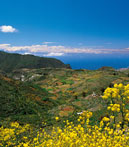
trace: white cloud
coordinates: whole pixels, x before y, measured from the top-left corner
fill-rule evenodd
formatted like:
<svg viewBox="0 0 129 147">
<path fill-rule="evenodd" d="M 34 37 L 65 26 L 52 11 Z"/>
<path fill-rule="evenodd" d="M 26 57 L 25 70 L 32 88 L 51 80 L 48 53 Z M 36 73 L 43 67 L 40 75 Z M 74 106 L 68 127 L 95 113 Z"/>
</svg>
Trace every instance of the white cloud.
<svg viewBox="0 0 129 147">
<path fill-rule="evenodd" d="M 53 56 L 63 56 L 65 54 L 63 53 L 58 53 L 50 52 L 52 53 L 45 54 L 42 56 L 48 56 L 46 57 Z"/>
<path fill-rule="evenodd" d="M 0 49 L 4 50 L 5 51 L 13 52 L 20 51 L 27 53 L 33 54 L 37 53 L 41 53 L 47 56 L 61 56 L 67 54 L 76 54 L 80 53 L 85 54 L 104 54 L 121 53 L 127 53 L 128 55 L 129 51 L 129 48 L 125 49 L 111 49 L 107 48 L 107 49 L 100 47 L 101 48 L 85 47 L 81 48 L 81 47 L 76 48 L 63 46 L 59 45 L 55 46 L 42 45 L 38 45 L 22 46 L 12 46 L 9 44 L 0 44 Z"/>
<path fill-rule="evenodd" d="M 30 55 L 32 53 L 26 52 L 24 53 L 22 54 L 24 55 Z"/>
<path fill-rule="evenodd" d="M 4 26 L 0 26 L 0 31 L 4 33 L 10 33 L 17 32 L 17 30 L 11 26 L 7 25 L 2 25 Z"/>
<path fill-rule="evenodd" d="M 48 44 L 52 44 L 56 42 L 43 42 L 43 44 L 47 45 Z"/>
<path fill-rule="evenodd" d="M 5 50 L 11 45 L 9 44 L 0 44 L 0 49 L 5 49 Z"/>
</svg>

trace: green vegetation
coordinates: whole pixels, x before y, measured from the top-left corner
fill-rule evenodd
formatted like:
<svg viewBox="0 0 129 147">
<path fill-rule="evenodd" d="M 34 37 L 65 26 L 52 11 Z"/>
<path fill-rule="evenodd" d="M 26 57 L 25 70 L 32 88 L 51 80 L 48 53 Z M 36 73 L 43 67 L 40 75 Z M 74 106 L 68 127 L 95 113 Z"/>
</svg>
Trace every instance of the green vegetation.
<svg viewBox="0 0 129 147">
<path fill-rule="evenodd" d="M 56 104 L 56 103 L 47 97 L 51 96 L 48 91 L 44 88 L 42 88 L 35 84 L 33 84 L 29 82 L 22 82 L 13 80 L 4 76 L 0 75 L 0 118 L 0 123 L 5 122 L 15 121 L 19 121 L 22 123 L 32 123 L 36 124 L 41 122 L 41 120 L 45 119 L 49 119 L 49 117 L 47 118 L 46 116 L 48 115 L 49 116 L 47 113 L 48 110 L 57 105 Z"/>
<path fill-rule="evenodd" d="M 32 55 L 28 55 L 12 54 L 0 51 L 0 70 L 7 72 L 11 72 L 12 70 L 24 68 L 34 69 L 35 68 L 70 68 L 69 65 L 65 65 L 64 63 L 59 60 L 52 58 L 39 57 L 37 56 Z"/>
<path fill-rule="evenodd" d="M 57 125 L 63 126 L 63 120 L 68 119 L 76 123 L 77 113 L 86 110 L 94 112 L 93 119 L 92 117 L 91 123 L 94 124 L 97 118 L 98 123 L 100 122 L 101 118 L 107 115 L 106 110 L 107 104 L 101 97 L 104 91 L 108 87 L 112 87 L 115 83 L 119 83 L 128 84 L 129 82 L 129 70 L 123 71 L 117 71 L 111 68 L 104 67 L 98 70 L 83 70 L 61 69 L 57 69 L 51 68 L 47 69 L 43 68 L 39 69 L 21 69 L 15 70 L 9 73 L 6 73 L 6 76 L 0 75 L 0 93 L 1 91 L 0 99 L 0 124 L 7 124 L 13 121 L 17 121 L 22 124 L 29 123 L 35 126 L 42 126 L 42 122 L 48 122 L 46 127 L 50 127 L 53 125 Z M 54 121 L 55 116 L 60 116 L 60 121 L 58 121 L 58 124 Z M 126 106 L 128 110 L 128 105 L 126 105 Z"/>
</svg>

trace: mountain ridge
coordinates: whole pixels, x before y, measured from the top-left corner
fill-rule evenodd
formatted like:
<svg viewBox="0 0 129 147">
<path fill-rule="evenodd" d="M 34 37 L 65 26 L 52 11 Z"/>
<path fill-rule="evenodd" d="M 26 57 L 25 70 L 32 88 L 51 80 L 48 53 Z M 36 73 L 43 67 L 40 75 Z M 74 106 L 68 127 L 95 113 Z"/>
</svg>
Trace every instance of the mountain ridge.
<svg viewBox="0 0 129 147">
<path fill-rule="evenodd" d="M 9 53 L 1 51 L 0 52 L 0 70 L 7 72 L 10 72 L 16 69 L 27 68 L 31 69 L 38 68 L 71 68 L 70 65 L 65 64 L 61 61 L 57 59 L 54 58 L 40 57 L 32 55 L 23 55 L 15 53 Z"/>
</svg>

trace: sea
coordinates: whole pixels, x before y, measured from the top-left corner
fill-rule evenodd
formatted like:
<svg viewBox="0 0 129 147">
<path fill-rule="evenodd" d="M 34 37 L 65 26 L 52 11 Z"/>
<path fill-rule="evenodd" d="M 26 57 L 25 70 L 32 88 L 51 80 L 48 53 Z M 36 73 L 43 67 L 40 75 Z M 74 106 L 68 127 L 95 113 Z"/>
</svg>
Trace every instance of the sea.
<svg viewBox="0 0 129 147">
<path fill-rule="evenodd" d="M 73 56 L 69 56 L 61 58 L 57 58 L 59 59 L 65 63 L 66 64 L 70 64 L 71 68 L 74 69 L 84 69 L 95 70 L 100 68 L 104 66 L 107 66 L 112 67 L 116 69 L 125 68 L 129 68 L 129 56 L 128 54 L 126 55 L 100 55 L 102 56 L 98 55 L 92 55 L 78 56 L 80 55 Z"/>
</svg>

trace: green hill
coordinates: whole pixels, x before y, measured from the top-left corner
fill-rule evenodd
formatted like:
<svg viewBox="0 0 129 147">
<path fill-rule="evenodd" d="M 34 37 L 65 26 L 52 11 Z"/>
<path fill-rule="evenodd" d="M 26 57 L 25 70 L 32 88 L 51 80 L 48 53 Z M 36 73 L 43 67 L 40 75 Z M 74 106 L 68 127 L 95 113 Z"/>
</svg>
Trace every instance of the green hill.
<svg viewBox="0 0 129 147">
<path fill-rule="evenodd" d="M 48 110 L 56 106 L 56 105 L 57 104 L 48 97 L 52 95 L 44 88 L 40 88 L 38 85 L 27 82 L 28 83 L 24 82 L 16 81 L 7 77 L 0 75 L 0 124 L 4 121 L 8 122 L 13 121 L 19 121 L 23 123 L 29 123 L 36 124 L 38 121 L 40 124 L 41 120 L 50 119 L 49 115 L 47 114 Z"/>
<path fill-rule="evenodd" d="M 40 68 L 69 68 L 69 65 L 65 65 L 64 63 L 59 60 L 53 58 L 37 57 L 39 56 L 29 55 L 24 55 L 8 53 L 1 51 L 0 52 L 0 70 L 7 72 L 8 72 L 12 71 L 16 69 L 27 68 L 32 69 L 37 68 L 35 69 Z"/>
</svg>

